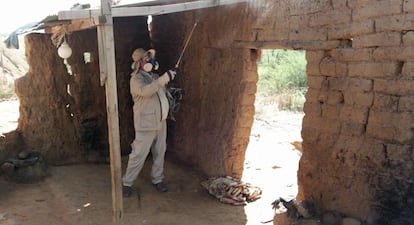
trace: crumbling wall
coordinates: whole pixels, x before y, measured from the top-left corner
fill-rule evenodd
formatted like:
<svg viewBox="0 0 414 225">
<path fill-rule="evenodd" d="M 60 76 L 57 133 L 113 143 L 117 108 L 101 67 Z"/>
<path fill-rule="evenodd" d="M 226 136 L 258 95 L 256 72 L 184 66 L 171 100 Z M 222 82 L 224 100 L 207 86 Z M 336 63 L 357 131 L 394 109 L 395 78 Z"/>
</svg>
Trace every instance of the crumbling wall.
<svg viewBox="0 0 414 225">
<path fill-rule="evenodd" d="M 20 117 L 17 131 L 21 134 L 25 147 L 42 152 L 48 161 L 54 164 L 77 162 L 87 160 L 95 162 L 105 162 L 109 154 L 108 147 L 105 87 L 100 85 L 99 59 L 97 34 L 96 29 L 89 29 L 67 34 L 67 41 L 72 49 L 72 55 L 67 61 L 69 70 L 65 65 L 62 59 L 58 57 L 56 48 L 52 43 L 50 34 L 32 33 L 25 36 L 27 61 L 30 66 L 29 72 L 23 77 L 16 81 L 16 92 L 20 101 Z M 118 103 L 119 107 L 121 148 L 123 155 L 130 152 L 130 144 L 134 137 L 132 117 L 132 101 L 129 90 L 129 81 L 131 70 L 131 55 L 134 49 L 140 47 L 148 48 L 150 44 L 146 17 L 126 18 L 115 19 L 114 35 L 116 42 L 115 51 L 117 67 Z"/>
<path fill-rule="evenodd" d="M 30 34 L 25 37 L 25 41 L 27 60 L 29 65 L 29 72 L 24 76 L 15 81 L 16 89 L 16 93 L 19 98 L 20 104 L 19 112 L 18 129 L 21 134 L 27 148 L 44 153 L 50 161 L 59 162 L 63 159 L 69 161 L 74 161 L 79 160 L 80 155 L 76 135 L 76 130 L 73 122 L 73 118 L 70 114 L 66 105 L 70 103 L 71 99 L 66 90 L 69 78 L 62 60 L 57 56 L 57 52 L 50 39 L 50 35 L 38 34 Z M 62 131 L 64 132 L 56 132 L 56 130 Z"/>
<path fill-rule="evenodd" d="M 307 199 L 315 202 L 319 213 L 328 210 L 336 210 L 371 224 L 410 224 L 412 220 L 413 200 L 413 99 L 413 27 L 414 4 L 406 0 L 377 0 L 355 1 L 329 0 L 309 1 L 305 0 L 257 1 L 250 0 L 246 3 L 155 17 L 152 34 L 154 47 L 158 50 L 163 72 L 173 66 L 179 54 L 180 45 L 195 22 L 200 22 L 185 55 L 175 83 L 185 91 L 182 106 L 175 122 L 170 123 L 168 154 L 201 170 L 208 175 L 229 175 L 240 177 L 254 113 L 254 95 L 256 90 L 257 74 L 256 62 L 261 48 L 303 49 L 307 51 L 307 69 L 309 89 L 306 96 L 302 133 L 303 141 L 303 152 L 298 173 L 299 191 L 298 199 Z M 26 143 L 49 153 L 59 148 L 59 159 L 79 156 L 78 143 L 74 144 L 79 128 L 68 115 L 66 83 L 61 81 L 68 77 L 61 61 L 57 56 L 46 35 L 31 35 L 29 39 L 36 38 L 28 52 L 31 69 L 27 77 L 19 81 L 18 87 L 22 101 L 19 128 Z M 132 46 L 117 47 L 116 56 L 123 68 L 120 72 L 129 76 L 129 54 L 139 44 L 126 36 L 143 35 L 130 23 L 122 37 Z M 119 81 L 119 95 L 127 99 L 125 81 Z M 130 103 L 120 103 L 120 117 L 129 115 L 123 111 Z M 126 126 L 131 127 L 129 119 L 120 119 L 122 130 Z M 83 105 L 95 104 L 95 98 L 86 98 Z M 66 135 L 57 134 L 52 128 L 68 130 Z M 96 65 L 93 70 L 94 82 L 99 80 Z M 102 97 L 98 109 L 97 114 L 104 112 Z M 106 127 L 98 127 L 99 132 L 106 132 Z M 37 107 L 42 107 L 43 111 L 32 111 Z M 95 90 L 102 92 L 93 82 Z M 75 72 L 77 63 L 72 61 Z M 33 60 L 45 57 L 49 60 Z M 51 75 L 58 72 L 57 78 Z"/>
<path fill-rule="evenodd" d="M 244 142 L 250 129 L 253 107 L 256 73 L 247 69 L 255 69 L 253 51 L 261 48 L 306 49 L 307 69 L 309 89 L 306 95 L 302 133 L 303 141 L 303 152 L 298 173 L 299 191 L 298 199 L 307 199 L 315 202 L 319 213 L 328 210 L 337 210 L 349 216 L 356 217 L 370 224 L 410 224 L 412 219 L 413 201 L 413 144 L 414 120 L 413 109 L 413 32 L 414 4 L 404 0 L 391 0 L 345 1 L 333 0 L 309 1 L 303 0 L 291 1 L 285 0 L 279 1 L 265 0 L 193 12 L 182 18 L 166 16 L 159 20 L 160 27 L 164 21 L 176 18 L 184 23 L 187 31 L 196 20 L 200 23 L 194 39 L 187 52 L 186 64 L 181 68 L 186 72 L 178 81 L 185 91 L 183 106 L 174 128 L 174 151 L 181 158 L 202 168 L 209 174 L 240 174 L 241 164 L 245 148 Z M 253 82 L 244 82 L 243 76 Z M 244 134 L 239 139 L 237 133 Z M 238 148 L 234 143 L 242 143 Z M 232 163 L 239 166 L 226 166 Z"/>
<path fill-rule="evenodd" d="M 177 60 L 186 38 L 196 22 L 198 22 L 179 69 L 178 76 L 172 85 L 183 89 L 183 98 L 179 112 L 176 116 L 176 121 L 170 121 L 169 142 L 167 154 L 182 162 L 192 166 L 208 175 L 230 175 L 236 177 L 241 177 L 244 160 L 244 152 L 247 146 L 253 121 L 257 74 L 256 60 L 258 56 L 257 50 L 247 50 L 239 48 L 229 48 L 229 44 L 233 41 L 235 34 L 229 35 L 228 32 L 233 32 L 232 27 L 238 27 L 224 14 L 229 11 L 212 9 L 198 11 L 176 15 L 174 14 L 154 17 L 152 34 L 154 46 L 161 52 L 158 56 L 162 67 L 166 69 L 173 67 Z M 220 32 L 216 30 L 217 26 L 227 28 Z M 236 14 L 242 20 L 243 14 Z"/>
</svg>

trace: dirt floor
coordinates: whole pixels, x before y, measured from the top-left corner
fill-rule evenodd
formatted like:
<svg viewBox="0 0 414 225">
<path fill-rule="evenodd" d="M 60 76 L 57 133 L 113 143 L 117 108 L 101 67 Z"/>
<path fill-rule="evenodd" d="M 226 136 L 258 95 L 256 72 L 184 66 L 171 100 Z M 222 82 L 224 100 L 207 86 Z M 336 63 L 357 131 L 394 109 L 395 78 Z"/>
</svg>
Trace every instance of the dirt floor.
<svg viewBox="0 0 414 225">
<path fill-rule="evenodd" d="M 289 199 L 296 197 L 297 187 L 296 175 L 300 153 L 294 149 L 290 142 L 301 140 L 300 131 L 303 114 L 298 114 L 282 112 L 260 113 L 260 119 L 256 119 L 253 127 L 249 146 L 246 153 L 245 169 L 242 180 L 250 183 L 261 188 L 263 193 L 260 199 L 245 206 L 234 206 L 221 203 L 209 194 L 200 184 L 203 179 L 190 169 L 181 166 L 167 160 L 165 167 L 165 179 L 170 191 L 166 193 L 158 193 L 151 184 L 149 175 L 151 162 L 148 161 L 134 186 L 134 193 L 132 197 L 123 200 L 123 225 L 141 224 L 156 225 L 258 225 L 271 220 L 274 213 L 270 203 L 280 196 Z M 0 225 L 112 225 L 112 207 L 110 170 L 109 165 L 103 164 L 76 165 L 55 167 L 50 168 L 51 175 L 45 181 L 34 184 L 21 184 L 9 183 L 0 176 Z M 18 113 L 18 101 L 0 102 L 0 134 L 15 129 L 17 125 Z M 139 200 L 136 193 L 138 188 L 141 194 Z M 127 158 L 123 158 L 123 166 L 125 166 Z"/>
</svg>

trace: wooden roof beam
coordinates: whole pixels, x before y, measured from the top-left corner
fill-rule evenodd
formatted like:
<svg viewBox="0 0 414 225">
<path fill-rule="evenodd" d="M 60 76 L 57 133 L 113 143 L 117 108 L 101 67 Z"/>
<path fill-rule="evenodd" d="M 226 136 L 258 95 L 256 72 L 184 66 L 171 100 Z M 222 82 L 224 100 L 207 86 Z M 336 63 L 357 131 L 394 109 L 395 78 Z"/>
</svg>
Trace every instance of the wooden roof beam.
<svg viewBox="0 0 414 225">
<path fill-rule="evenodd" d="M 248 0 L 201 0 L 199 1 L 189 2 L 173 4 L 152 6 L 128 7 L 116 7 L 112 8 L 112 17 L 127 17 L 138 16 L 159 15 L 192 10 L 207 8 L 226 5 L 244 2 Z M 74 10 L 62 11 L 58 12 L 58 16 L 59 20 L 83 19 L 100 17 L 101 13 L 101 9 L 92 9 L 90 10 Z"/>
</svg>

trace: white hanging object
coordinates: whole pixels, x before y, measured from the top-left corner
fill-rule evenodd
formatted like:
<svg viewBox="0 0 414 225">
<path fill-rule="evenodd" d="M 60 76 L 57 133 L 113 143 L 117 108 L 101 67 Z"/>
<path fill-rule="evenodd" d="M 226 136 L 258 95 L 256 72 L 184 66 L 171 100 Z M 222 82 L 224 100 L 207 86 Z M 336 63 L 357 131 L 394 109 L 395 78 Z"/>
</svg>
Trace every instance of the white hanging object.
<svg viewBox="0 0 414 225">
<path fill-rule="evenodd" d="M 70 47 L 67 43 L 65 39 L 64 39 L 63 43 L 61 45 L 58 49 L 58 54 L 62 59 L 66 59 L 70 57 L 72 53 L 72 49 Z"/>
</svg>

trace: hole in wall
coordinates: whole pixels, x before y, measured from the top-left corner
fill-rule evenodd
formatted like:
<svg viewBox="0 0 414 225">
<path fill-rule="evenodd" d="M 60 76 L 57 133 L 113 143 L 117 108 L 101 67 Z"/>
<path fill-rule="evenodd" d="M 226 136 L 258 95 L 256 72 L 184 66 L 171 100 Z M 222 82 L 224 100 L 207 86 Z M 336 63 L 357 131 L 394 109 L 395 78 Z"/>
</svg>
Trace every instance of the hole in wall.
<svg viewBox="0 0 414 225">
<path fill-rule="evenodd" d="M 69 75 L 73 75 L 70 64 L 68 63 L 67 59 L 64 59 L 64 63 L 66 67 L 67 71 L 67 72 Z"/>
<path fill-rule="evenodd" d="M 257 85 L 254 122 L 252 127 L 249 144 L 246 150 L 243 175 L 242 179 L 258 186 L 262 188 L 263 194 L 260 203 L 264 205 L 249 208 L 245 208 L 247 215 L 260 215 L 260 217 L 273 218 L 274 213 L 273 209 L 269 206 L 273 201 L 280 197 L 289 200 L 296 198 L 298 190 L 297 179 L 297 175 L 299 160 L 302 152 L 297 149 L 301 147 L 302 140 L 301 135 L 303 112 L 303 105 L 305 101 L 305 93 L 307 89 L 306 64 L 305 51 L 265 49 L 261 51 L 260 57 L 257 62 L 259 78 Z M 257 213 L 251 212 L 247 212 L 247 210 L 258 210 Z"/>
<path fill-rule="evenodd" d="M 70 84 L 67 84 L 67 86 L 66 90 L 68 95 L 72 96 Z"/>
<path fill-rule="evenodd" d="M 91 53 L 89 52 L 85 52 L 83 53 L 84 59 L 84 63 L 87 64 L 91 63 Z"/>
</svg>

